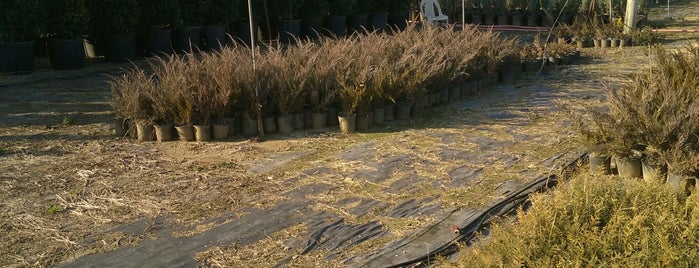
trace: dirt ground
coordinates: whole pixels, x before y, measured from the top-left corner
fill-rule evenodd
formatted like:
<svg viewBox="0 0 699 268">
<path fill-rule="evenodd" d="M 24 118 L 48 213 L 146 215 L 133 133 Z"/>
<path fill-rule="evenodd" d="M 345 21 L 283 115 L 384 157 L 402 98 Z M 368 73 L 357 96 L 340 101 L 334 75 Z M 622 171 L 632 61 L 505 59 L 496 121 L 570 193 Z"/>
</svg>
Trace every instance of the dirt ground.
<svg viewBox="0 0 699 268">
<path fill-rule="evenodd" d="M 696 12 L 699 10 L 699 3 L 696 1 L 687 0 L 673 1 L 669 1 L 669 6 L 667 5 L 668 1 L 657 0 L 655 5 L 651 5 L 651 7 L 648 11 L 648 20 L 651 25 L 672 29 L 699 30 L 699 13 Z"/>
<path fill-rule="evenodd" d="M 521 77 L 516 83 L 493 86 L 476 96 L 430 109 L 425 117 L 372 128 L 370 132 L 342 135 L 332 127 L 322 131 L 302 131 L 289 135 L 274 134 L 261 143 L 237 137 L 221 142 L 142 142 L 114 137 L 106 74 L 117 74 L 123 65 L 95 64 L 82 71 L 40 71 L 26 76 L 0 76 L 0 259 L 0 267 L 50 266 L 137 266 L 149 263 L 172 266 L 272 266 L 276 264 L 301 267 L 346 265 L 396 239 L 406 238 L 456 207 L 481 207 L 506 194 L 505 186 L 515 187 L 548 172 L 559 161 L 580 151 L 580 146 L 553 101 L 602 102 L 606 87 L 616 87 L 648 62 L 643 47 L 619 49 L 584 49 L 582 62 L 541 75 Z M 133 262 L 125 261 L 124 256 L 133 257 Z M 669 45 L 684 44 L 677 40 Z M 696 38 L 690 35 L 678 39 Z"/>
</svg>

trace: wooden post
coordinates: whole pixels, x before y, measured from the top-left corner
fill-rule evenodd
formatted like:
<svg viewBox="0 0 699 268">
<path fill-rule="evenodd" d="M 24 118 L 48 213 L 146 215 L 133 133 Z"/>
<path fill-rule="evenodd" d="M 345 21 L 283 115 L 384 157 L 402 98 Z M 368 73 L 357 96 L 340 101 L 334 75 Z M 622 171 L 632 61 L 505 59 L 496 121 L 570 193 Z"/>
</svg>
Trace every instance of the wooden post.
<svg viewBox="0 0 699 268">
<path fill-rule="evenodd" d="M 636 26 L 636 22 L 637 14 L 639 6 L 639 0 L 628 0 L 626 10 L 624 22 L 624 33 L 630 33 Z"/>
</svg>

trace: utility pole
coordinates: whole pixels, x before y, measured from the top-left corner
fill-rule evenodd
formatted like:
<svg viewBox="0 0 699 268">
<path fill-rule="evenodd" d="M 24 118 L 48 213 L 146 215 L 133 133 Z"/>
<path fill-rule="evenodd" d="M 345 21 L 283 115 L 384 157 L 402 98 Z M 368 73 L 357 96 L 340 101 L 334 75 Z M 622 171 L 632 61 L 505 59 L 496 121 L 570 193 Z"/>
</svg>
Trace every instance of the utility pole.
<svg viewBox="0 0 699 268">
<path fill-rule="evenodd" d="M 462 0 L 461 6 L 462 8 L 462 30 L 465 30 L 465 0 Z"/>
<path fill-rule="evenodd" d="M 257 111 L 258 135 L 258 140 L 261 140 L 264 136 L 264 131 L 262 113 L 262 103 L 260 94 L 259 85 L 257 74 L 256 57 L 256 46 L 255 39 L 258 37 L 254 34 L 256 33 L 254 26 L 252 6 L 252 0 L 248 0 L 248 13 L 249 19 L 250 39 L 252 62 L 255 92 L 255 107 Z"/>
<path fill-rule="evenodd" d="M 624 33 L 630 33 L 636 26 L 636 20 L 639 7 L 639 0 L 628 0 L 627 3 L 625 16 L 624 21 Z"/>
</svg>

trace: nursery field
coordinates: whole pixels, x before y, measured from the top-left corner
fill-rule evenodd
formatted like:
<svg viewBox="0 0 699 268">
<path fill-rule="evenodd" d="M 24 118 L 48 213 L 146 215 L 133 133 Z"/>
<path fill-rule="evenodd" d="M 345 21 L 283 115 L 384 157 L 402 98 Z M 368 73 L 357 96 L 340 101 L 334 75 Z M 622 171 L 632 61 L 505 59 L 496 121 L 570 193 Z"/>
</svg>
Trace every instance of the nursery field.
<svg viewBox="0 0 699 268">
<path fill-rule="evenodd" d="M 622 49 L 583 49 L 581 64 L 568 66 L 536 76 L 522 77 L 512 84 L 498 84 L 465 99 L 429 109 L 425 118 L 398 121 L 360 133 L 345 135 L 330 126 L 325 131 L 298 131 L 288 135 L 269 135 L 265 141 L 256 142 L 237 137 L 222 142 L 142 142 L 114 137 L 105 72 L 117 73 L 114 68 L 73 74 L 40 72 L 25 77 L 7 77 L 0 83 L 0 168 L 3 239 L 0 243 L 1 266 L 118 266 L 158 264 L 244 266 L 269 266 L 282 263 L 292 266 L 361 264 L 363 257 L 394 240 L 410 236 L 458 207 L 483 207 L 538 176 L 548 174 L 580 154 L 580 147 L 553 102 L 559 99 L 591 103 L 604 99 L 604 86 L 616 86 L 647 63 L 642 46 Z"/>
<path fill-rule="evenodd" d="M 28 75 L 0 75 L 0 267 L 275 267 L 361 267 L 383 250 L 412 237 L 460 211 L 474 211 L 494 203 L 537 177 L 560 173 L 560 168 L 581 156 L 585 147 L 557 102 L 595 106 L 604 102 L 606 92 L 630 80 L 629 76 L 647 70 L 649 47 L 583 48 L 578 63 L 544 70 L 541 74 L 523 73 L 514 82 L 495 84 L 457 100 L 428 108 L 422 117 L 392 121 L 350 134 L 342 134 L 337 126 L 297 130 L 289 134 L 271 133 L 261 140 L 245 139 L 240 133 L 226 140 L 205 142 L 143 142 L 115 136 L 114 111 L 110 105 L 109 75 L 121 75 L 130 64 L 89 63 L 85 69 L 74 71 L 40 70 Z M 682 1 L 673 6 L 672 20 L 662 25 L 682 29 L 697 26 L 697 2 Z M 664 35 L 663 44 L 671 50 L 697 40 L 697 33 Z M 649 18 L 653 21 L 663 20 L 663 8 L 652 8 Z M 436 246 L 426 243 L 424 253 Z M 532 36 L 520 36 L 522 40 L 532 41 Z M 616 185 L 614 179 L 605 181 L 606 185 Z"/>
<path fill-rule="evenodd" d="M 699 9 L 699 4 L 695 1 L 672 1 L 669 8 L 669 14 L 667 8 L 666 1 L 663 2 L 648 11 L 648 21 L 654 22 L 662 24 L 663 28 L 673 28 L 689 30 L 696 30 L 696 27 L 699 26 L 699 15 L 697 15 L 696 10 Z"/>
<path fill-rule="evenodd" d="M 536 178 L 558 172 L 560 167 L 579 157 L 584 147 L 556 103 L 562 101 L 595 105 L 604 101 L 607 88 L 614 88 L 629 80 L 629 75 L 640 72 L 649 61 L 646 47 L 605 48 L 584 48 L 577 64 L 555 67 L 540 74 L 524 73 L 512 83 L 496 84 L 449 103 L 427 108 L 424 117 L 396 120 L 352 134 L 341 134 L 337 126 L 298 130 L 290 134 L 272 134 L 257 142 L 244 138 L 240 134 L 223 141 L 201 142 L 143 142 L 114 136 L 114 112 L 110 104 L 109 75 L 120 75 L 127 64 L 90 64 L 82 71 L 38 71 L 28 75 L 0 76 L 0 235 L 0 267 L 48 266 L 87 267 L 160 266 L 251 267 L 289 266 L 294 267 L 361 266 L 392 242 L 405 240 L 454 214 L 456 210 L 482 209 Z M 668 35 L 666 47 L 682 46 L 696 34 Z"/>
</svg>

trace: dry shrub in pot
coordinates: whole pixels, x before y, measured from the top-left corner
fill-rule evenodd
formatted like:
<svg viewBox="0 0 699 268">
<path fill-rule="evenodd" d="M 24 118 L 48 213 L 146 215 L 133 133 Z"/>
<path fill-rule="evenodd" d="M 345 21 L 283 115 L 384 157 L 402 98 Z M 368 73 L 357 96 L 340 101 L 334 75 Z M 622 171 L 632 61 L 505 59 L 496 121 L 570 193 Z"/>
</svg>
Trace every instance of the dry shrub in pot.
<svg viewBox="0 0 699 268">
<path fill-rule="evenodd" d="M 226 124 L 226 117 L 232 105 L 236 105 L 242 93 L 243 88 L 242 81 L 240 76 L 246 72 L 250 72 L 252 70 L 247 70 L 249 58 L 241 49 L 224 49 L 213 54 L 203 54 L 201 60 L 204 71 L 202 79 L 211 95 L 212 106 L 216 124 Z"/>
<path fill-rule="evenodd" d="M 315 54 L 307 59 L 308 66 L 314 66 L 309 71 L 309 76 L 306 81 L 306 95 L 308 98 L 308 104 L 313 112 L 318 113 L 325 112 L 329 107 L 337 99 L 337 91 L 339 87 L 335 79 L 335 72 L 338 64 L 343 57 L 337 53 L 342 53 L 341 49 L 337 49 L 337 43 L 343 41 L 326 37 L 321 39 Z"/>
<path fill-rule="evenodd" d="M 117 117 L 119 118 L 148 124 L 153 123 L 156 117 L 153 107 L 152 102 L 147 93 L 153 90 L 154 85 L 152 76 L 139 67 L 134 65 L 132 69 L 126 71 L 123 75 L 117 76 L 112 76 L 108 82 L 111 93 L 110 103 L 114 109 Z"/>
<path fill-rule="evenodd" d="M 216 122 L 222 123 L 232 110 L 238 113 L 246 112 L 252 117 L 256 117 L 258 109 L 264 108 L 266 115 L 298 113 L 309 107 L 315 112 L 324 112 L 334 102 L 341 101 L 345 113 L 365 114 L 375 107 L 403 99 L 413 101 L 422 100 L 429 90 L 439 90 L 451 84 L 461 82 L 467 77 L 476 78 L 493 74 L 502 62 L 516 54 L 516 40 L 499 37 L 491 32 L 479 32 L 474 29 L 467 29 L 460 31 L 438 29 L 430 27 L 417 28 L 412 26 L 405 30 L 389 35 L 374 32 L 342 39 L 323 38 L 316 42 L 305 42 L 297 39 L 296 46 L 283 47 L 279 45 L 262 47 L 258 52 L 258 88 L 251 65 L 249 51 L 241 47 L 227 47 L 215 54 L 202 54 L 192 53 L 156 59 L 149 64 L 155 76 L 148 78 L 146 74 L 131 79 L 145 79 L 153 91 L 149 93 L 152 107 L 158 115 L 152 120 L 171 121 L 179 125 L 197 123 L 209 124 L 214 117 Z M 260 90 L 261 107 L 256 100 L 256 89 Z M 119 104 L 114 108 L 126 110 L 128 106 Z M 114 103 L 121 102 L 120 95 L 115 95 Z"/>
<path fill-rule="evenodd" d="M 192 124 L 193 108 L 191 92 L 187 89 L 192 88 L 187 84 L 188 80 L 183 77 L 183 74 L 188 67 L 188 63 L 183 60 L 180 55 L 172 55 L 167 57 L 159 57 L 154 60 L 149 61 L 150 68 L 152 69 L 158 85 L 156 88 L 161 92 L 157 93 L 169 96 L 171 103 L 171 117 L 169 121 L 180 126 L 188 125 Z"/>
<path fill-rule="evenodd" d="M 308 42 L 303 42 L 297 39 L 298 46 L 286 49 L 279 43 L 275 45 L 266 47 L 266 52 L 264 55 L 264 60 L 260 67 L 261 82 L 264 88 L 269 91 L 271 99 L 277 110 L 277 114 L 281 116 L 287 116 L 293 113 L 300 113 L 305 105 L 306 94 L 308 94 L 308 85 L 317 78 L 313 78 L 315 66 L 310 63 L 310 58 L 314 57 L 317 53 L 317 47 L 314 43 Z"/>
</svg>

